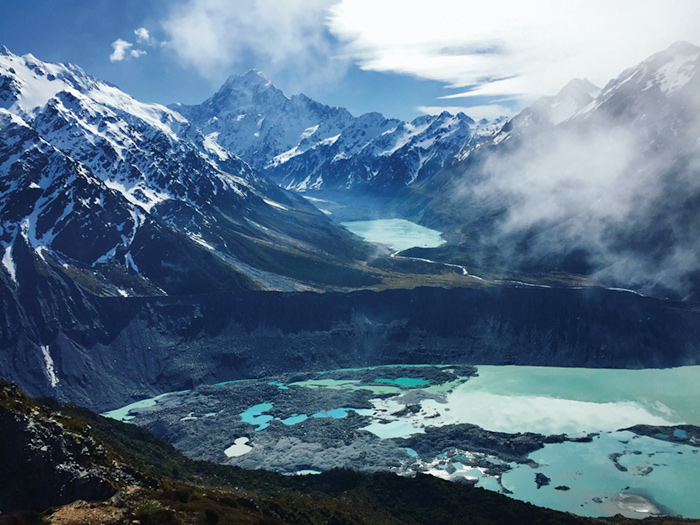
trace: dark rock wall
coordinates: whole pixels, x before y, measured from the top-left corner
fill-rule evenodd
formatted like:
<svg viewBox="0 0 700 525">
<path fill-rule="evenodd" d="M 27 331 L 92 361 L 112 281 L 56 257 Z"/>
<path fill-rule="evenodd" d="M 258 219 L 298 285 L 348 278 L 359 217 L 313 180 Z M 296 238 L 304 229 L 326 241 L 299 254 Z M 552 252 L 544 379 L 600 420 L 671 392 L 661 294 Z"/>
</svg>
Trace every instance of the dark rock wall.
<svg viewBox="0 0 700 525">
<path fill-rule="evenodd" d="M 0 350 L 0 373 L 33 395 L 50 395 L 79 402 L 101 411 L 159 393 L 190 388 L 196 385 L 283 372 L 408 363 L 507 364 L 623 368 L 661 367 L 700 364 L 700 312 L 683 305 L 600 288 L 572 289 L 496 287 L 452 290 L 426 288 L 338 294 L 252 292 L 175 298 L 93 298 L 74 307 L 90 308 L 90 323 L 64 323 L 47 303 L 13 317 L 18 324 L 3 328 Z M 59 382 L 51 388 L 40 345 L 48 346 Z"/>
</svg>

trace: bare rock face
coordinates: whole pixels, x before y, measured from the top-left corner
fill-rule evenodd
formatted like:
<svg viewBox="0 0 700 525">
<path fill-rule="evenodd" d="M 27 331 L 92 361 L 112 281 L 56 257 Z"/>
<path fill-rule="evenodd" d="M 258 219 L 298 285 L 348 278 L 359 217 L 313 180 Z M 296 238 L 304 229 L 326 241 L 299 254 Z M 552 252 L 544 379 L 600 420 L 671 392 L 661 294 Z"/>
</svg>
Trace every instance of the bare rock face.
<svg viewBox="0 0 700 525">
<path fill-rule="evenodd" d="M 365 291 L 350 293 L 283 293 L 261 292 L 161 298 L 101 298 L 73 296 L 59 286 L 41 287 L 41 300 L 30 309 L 8 313 L 15 320 L 1 340 L 0 372 L 35 396 L 53 396 L 104 411 L 164 392 L 188 389 L 198 385 L 298 371 L 326 370 L 390 364 L 502 364 L 620 368 L 668 367 L 700 363 L 700 313 L 681 304 L 600 288 L 579 289 L 498 287 L 479 289 L 455 289 L 419 288 L 412 290 Z M 60 316 L 52 314 L 66 304 L 71 307 Z"/>
<path fill-rule="evenodd" d="M 19 509 L 32 509 L 41 510 L 51 506 L 64 504 L 78 499 L 91 500 L 104 500 L 115 494 L 118 489 L 129 484 L 137 484 L 143 479 L 136 471 L 114 461 L 109 452 L 89 435 L 89 427 L 65 418 L 28 398 L 12 384 L 0 380 L 0 511 L 9 512 Z"/>
</svg>

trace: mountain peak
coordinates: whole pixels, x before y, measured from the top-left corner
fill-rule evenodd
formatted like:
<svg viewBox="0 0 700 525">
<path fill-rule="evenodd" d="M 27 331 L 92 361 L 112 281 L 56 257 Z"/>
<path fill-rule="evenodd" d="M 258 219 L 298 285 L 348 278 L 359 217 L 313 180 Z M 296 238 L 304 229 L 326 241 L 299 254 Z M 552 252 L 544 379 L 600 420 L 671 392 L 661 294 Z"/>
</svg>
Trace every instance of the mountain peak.
<svg viewBox="0 0 700 525">
<path fill-rule="evenodd" d="M 692 78 L 700 73 L 700 47 L 694 45 L 684 41 L 678 41 L 662 51 L 655 54 L 638 64 L 623 71 L 621 75 L 609 82 L 603 90 L 603 96 L 606 97 L 615 92 L 623 86 L 627 92 L 635 91 L 639 92 L 658 91 L 665 95 L 669 94 L 686 86 Z"/>
<path fill-rule="evenodd" d="M 678 57 L 695 55 L 700 53 L 700 47 L 694 45 L 686 41 L 677 41 L 669 46 L 666 50 L 662 52 Z"/>
<path fill-rule="evenodd" d="M 245 73 L 238 75 L 231 75 L 226 81 L 224 85 L 227 86 L 252 86 L 259 85 L 265 87 L 269 85 L 273 85 L 271 81 L 266 77 L 264 73 L 256 69 L 250 69 Z"/>
<path fill-rule="evenodd" d="M 579 79 L 577 78 L 570 81 L 554 96 L 549 96 L 541 97 L 533 103 L 525 114 L 529 115 L 528 120 L 534 119 L 538 121 L 556 125 L 572 117 L 589 104 L 600 94 L 601 89 L 596 86 L 586 79 Z"/>
<path fill-rule="evenodd" d="M 601 89 L 586 79 L 575 78 L 568 82 L 560 91 L 558 96 L 580 94 L 584 94 L 595 97 L 600 93 Z"/>
<path fill-rule="evenodd" d="M 9 49 L 4 45 L 0 45 L 0 55 L 7 55 L 5 56 L 13 55 Z"/>
</svg>

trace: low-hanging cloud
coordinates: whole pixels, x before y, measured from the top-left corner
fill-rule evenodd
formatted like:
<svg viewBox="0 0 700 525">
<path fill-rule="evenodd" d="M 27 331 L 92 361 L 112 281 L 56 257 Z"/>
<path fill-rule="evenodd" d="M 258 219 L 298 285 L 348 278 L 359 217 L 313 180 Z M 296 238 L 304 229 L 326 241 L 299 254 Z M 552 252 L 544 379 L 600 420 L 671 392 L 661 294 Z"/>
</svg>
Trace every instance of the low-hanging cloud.
<svg viewBox="0 0 700 525">
<path fill-rule="evenodd" d="M 442 82 L 453 88 L 463 88 L 461 92 L 449 94 L 444 98 L 461 99 L 463 105 L 473 106 L 484 102 L 470 102 L 473 97 L 490 97 L 489 105 L 505 99 L 518 99 L 525 105 L 540 96 L 554 93 L 573 77 L 584 77 L 601 86 L 624 68 L 679 40 L 700 43 L 700 3 L 695 0 L 671 0 L 662 3 L 657 0 L 569 0 L 541 0 L 524 2 L 520 0 L 496 0 L 489 2 L 456 2 L 449 0 L 409 3 L 399 0 L 343 0 L 330 9 L 329 28 L 345 45 L 345 52 L 365 70 L 399 73 Z"/>
<path fill-rule="evenodd" d="M 697 275 L 700 262 L 700 239 L 697 235 L 700 215 L 694 207 L 700 175 L 700 153 L 697 142 L 700 119 L 700 97 L 692 95 L 644 106 L 644 112 L 632 120 L 602 111 L 555 126 L 546 126 L 538 133 L 531 123 L 511 145 L 482 155 L 477 172 L 467 173 L 452 197 L 452 203 L 475 208 L 473 213 L 484 217 L 498 217 L 482 239 L 485 245 L 499 248 L 501 260 L 511 267 L 554 269 L 571 253 L 585 254 L 586 265 L 595 280 L 642 291 L 672 290 L 682 297 L 698 286 Z"/>
<path fill-rule="evenodd" d="M 243 0 L 235 2 L 224 0 L 188 0 L 173 8 L 162 24 L 167 36 L 168 44 L 182 63 L 195 69 L 202 75 L 218 83 L 234 72 L 234 68 L 255 67 L 273 76 L 282 70 L 301 86 L 319 82 L 328 82 L 340 77 L 345 71 L 348 62 L 338 55 L 337 45 L 324 22 L 331 0 L 289 0 L 282 2 L 271 0 Z"/>
</svg>

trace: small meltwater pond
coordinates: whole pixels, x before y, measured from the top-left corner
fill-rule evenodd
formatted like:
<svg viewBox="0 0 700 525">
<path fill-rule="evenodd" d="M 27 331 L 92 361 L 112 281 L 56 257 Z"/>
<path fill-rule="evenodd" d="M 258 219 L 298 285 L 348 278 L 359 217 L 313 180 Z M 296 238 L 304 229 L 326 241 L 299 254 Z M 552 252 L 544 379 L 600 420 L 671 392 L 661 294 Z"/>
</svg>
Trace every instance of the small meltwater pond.
<svg viewBox="0 0 700 525">
<path fill-rule="evenodd" d="M 379 220 L 355 221 L 341 223 L 344 227 L 367 241 L 380 243 L 388 246 L 397 251 L 402 251 L 414 247 L 431 248 L 443 245 L 445 241 L 441 236 L 441 232 L 427 228 L 403 219 L 377 219 Z"/>
</svg>

